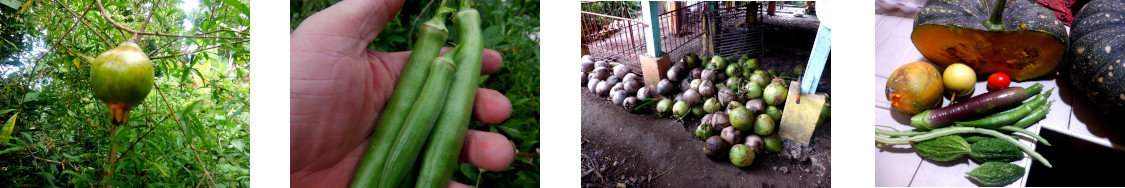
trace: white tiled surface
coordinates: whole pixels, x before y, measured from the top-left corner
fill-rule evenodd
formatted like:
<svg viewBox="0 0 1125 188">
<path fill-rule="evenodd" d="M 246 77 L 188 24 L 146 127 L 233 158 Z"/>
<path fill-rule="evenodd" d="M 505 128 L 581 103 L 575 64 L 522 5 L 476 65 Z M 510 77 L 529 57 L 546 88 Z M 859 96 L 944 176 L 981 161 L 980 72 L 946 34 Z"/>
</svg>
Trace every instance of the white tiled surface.
<svg viewBox="0 0 1125 188">
<path fill-rule="evenodd" d="M 1028 87 L 1037 82 L 1044 85 L 1044 91 L 1052 88 L 1056 88 L 1049 100 L 1055 101 L 1045 119 L 1028 129 L 1038 134 L 1041 127 L 1079 138 L 1084 140 L 1120 150 L 1125 150 L 1122 137 L 1105 131 L 1109 124 L 1098 117 L 1095 110 L 1088 109 L 1090 105 L 1073 87 L 1067 79 L 1056 79 L 1058 73 L 1050 73 L 1056 75 L 1029 81 L 1013 82 L 1012 86 Z M 938 162 L 923 160 L 906 144 L 887 148 L 872 147 L 875 151 L 876 177 L 875 186 L 978 186 L 964 174 L 980 165 L 966 158 L 948 162 Z M 914 19 L 890 16 L 875 15 L 875 75 L 873 79 L 877 87 L 873 94 L 875 102 L 876 124 L 891 127 L 898 130 L 914 129 L 909 125 L 909 117 L 890 110 L 884 91 L 887 77 L 898 67 L 904 64 L 917 61 L 926 61 L 909 39 Z M 1026 168 L 1029 173 L 1031 164 L 1034 160 L 1029 157 L 1015 163 Z M 987 91 L 984 82 L 978 82 L 974 96 Z M 1022 186 L 1026 184 L 1026 177 L 1008 186 Z M 1026 137 L 1020 141 L 1034 148 L 1030 138 Z M 945 100 L 943 106 L 949 103 Z M 1053 147 L 1067 147 L 1057 145 Z"/>
</svg>

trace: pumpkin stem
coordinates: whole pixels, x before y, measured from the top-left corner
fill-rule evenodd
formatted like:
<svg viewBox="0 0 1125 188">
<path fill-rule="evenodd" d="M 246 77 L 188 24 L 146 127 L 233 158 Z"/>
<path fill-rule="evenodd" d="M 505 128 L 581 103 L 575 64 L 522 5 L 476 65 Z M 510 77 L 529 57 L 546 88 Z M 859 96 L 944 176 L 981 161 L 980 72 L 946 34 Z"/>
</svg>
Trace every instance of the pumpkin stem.
<svg viewBox="0 0 1125 188">
<path fill-rule="evenodd" d="M 996 0 L 993 11 L 992 12 L 990 18 L 984 21 L 983 24 L 987 30 L 995 32 L 1000 32 L 1004 30 L 1004 24 L 1002 18 L 1004 8 L 1005 9 L 1007 0 Z"/>
</svg>

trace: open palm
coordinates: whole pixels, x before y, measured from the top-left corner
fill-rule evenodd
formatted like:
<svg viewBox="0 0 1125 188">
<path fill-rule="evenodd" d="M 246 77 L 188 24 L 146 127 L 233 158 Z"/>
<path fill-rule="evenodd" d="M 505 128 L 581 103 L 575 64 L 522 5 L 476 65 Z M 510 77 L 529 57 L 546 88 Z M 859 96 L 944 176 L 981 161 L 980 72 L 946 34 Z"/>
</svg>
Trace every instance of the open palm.
<svg viewBox="0 0 1125 188">
<path fill-rule="evenodd" d="M 291 185 L 295 187 L 343 187 L 350 183 L 357 165 L 366 148 L 381 111 L 391 97 L 395 85 L 410 52 L 399 52 L 387 53 L 366 49 L 367 44 L 373 41 L 389 20 L 393 18 L 404 3 L 400 0 L 346 0 L 307 18 L 291 35 L 290 112 L 290 157 Z M 514 146 L 501 134 L 468 130 L 460 160 L 488 170 L 496 171 L 503 170 L 512 162 L 515 154 Z M 478 89 L 473 112 L 474 119 L 487 123 L 500 123 L 507 119 L 511 112 L 511 105 L 507 98 L 498 92 L 490 89 Z M 502 59 L 496 51 L 486 49 L 483 55 L 482 74 L 492 74 L 501 67 Z M 451 182 L 451 187 L 465 185 Z"/>
</svg>

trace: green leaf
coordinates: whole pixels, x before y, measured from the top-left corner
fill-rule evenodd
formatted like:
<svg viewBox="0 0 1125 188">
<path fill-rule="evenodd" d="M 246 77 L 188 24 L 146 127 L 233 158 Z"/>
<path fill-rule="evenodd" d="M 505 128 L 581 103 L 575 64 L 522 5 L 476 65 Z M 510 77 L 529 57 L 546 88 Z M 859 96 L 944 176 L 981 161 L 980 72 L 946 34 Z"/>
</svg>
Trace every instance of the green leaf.
<svg viewBox="0 0 1125 188">
<path fill-rule="evenodd" d="M 0 150 L 0 154 L 3 154 L 19 150 L 25 148 L 21 146 L 16 146 L 2 150 Z"/>
<path fill-rule="evenodd" d="M 191 129 L 189 124 L 191 123 L 190 119 L 188 115 L 194 115 L 193 111 L 197 108 L 201 102 L 197 100 L 185 106 L 178 114 L 181 119 L 180 124 L 181 131 L 185 137 L 189 138 L 193 138 L 197 137 L 195 134 L 194 129 Z"/>
<path fill-rule="evenodd" d="M 237 0 L 223 0 L 224 3 L 228 5 L 232 6 L 241 11 L 245 16 L 249 17 L 250 13 L 250 10 L 247 5 L 246 5 L 242 3 Z"/>
<path fill-rule="evenodd" d="M 491 37 L 485 37 L 484 40 L 484 46 L 494 46 L 504 41 L 505 37 L 500 32 L 500 25 L 492 25 L 494 26 L 490 26 L 482 31 L 482 35 L 485 36 L 493 36 Z"/>
<path fill-rule="evenodd" d="M 72 53 L 72 54 L 85 60 L 89 62 L 93 62 L 96 58 L 82 53 Z"/>
<path fill-rule="evenodd" d="M 459 169 L 462 174 L 463 175 L 468 178 L 472 181 L 477 181 L 479 173 L 479 170 L 475 167 L 467 163 L 460 163 L 460 165 Z"/>
<path fill-rule="evenodd" d="M 157 19 L 157 22 L 155 23 L 169 23 L 165 20 L 164 16 L 152 16 L 156 18 L 154 19 Z M 167 14 L 166 12 L 165 14 Z"/>
<path fill-rule="evenodd" d="M 74 156 L 67 153 L 63 153 L 64 158 L 68 159 L 66 160 L 75 161 L 79 161 L 79 157 L 78 156 Z"/>
<path fill-rule="evenodd" d="M 17 110 L 18 109 L 8 109 L 6 110 L 0 110 L 0 115 L 6 114 L 6 113 Z"/>
<path fill-rule="evenodd" d="M 15 113 L 17 114 L 12 115 L 6 123 L 6 124 L 2 131 L 0 131 L 0 145 L 6 145 L 8 144 L 11 137 L 11 133 L 13 132 L 15 123 L 18 115 L 19 115 L 19 112 Z"/>
<path fill-rule="evenodd" d="M 20 5 L 23 3 L 17 0 L 0 0 L 0 4 L 4 4 L 13 9 L 20 9 Z"/>
<path fill-rule="evenodd" d="M 33 92 L 29 92 L 27 93 L 22 101 L 23 102 L 28 102 L 33 101 L 39 98 L 39 96 L 42 91 L 35 91 Z"/>
</svg>

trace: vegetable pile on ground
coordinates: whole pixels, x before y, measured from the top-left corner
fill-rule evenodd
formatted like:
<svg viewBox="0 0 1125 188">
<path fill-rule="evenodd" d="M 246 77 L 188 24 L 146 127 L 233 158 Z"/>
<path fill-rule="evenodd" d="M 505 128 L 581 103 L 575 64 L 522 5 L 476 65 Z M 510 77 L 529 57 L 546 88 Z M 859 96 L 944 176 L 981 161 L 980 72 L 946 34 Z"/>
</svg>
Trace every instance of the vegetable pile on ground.
<svg viewBox="0 0 1125 188">
<path fill-rule="evenodd" d="M 788 92 L 788 80 L 800 76 L 804 71 L 803 65 L 796 67 L 792 72 L 784 71 L 779 74 L 772 70 L 761 70 L 757 59 L 744 54 L 736 62 L 720 56 L 702 57 L 692 54 L 686 54 L 666 71 L 667 78 L 662 79 L 655 85 L 646 85 L 641 75 L 635 73 L 626 65 L 599 60 L 587 55 L 579 59 L 581 84 L 591 92 L 612 101 L 614 105 L 622 106 L 628 111 L 634 113 L 654 112 L 659 116 L 682 120 L 686 118 L 700 118 L 701 124 L 696 126 L 695 135 L 705 141 L 703 149 L 705 156 L 715 160 L 728 160 L 737 167 L 746 167 L 752 165 L 757 155 L 767 152 L 776 153 L 782 150 L 783 145 L 777 129 L 782 116 L 782 111 Z M 818 126 L 823 124 L 829 115 L 827 107 L 822 114 Z"/>
<path fill-rule="evenodd" d="M 939 107 L 943 98 L 932 99 L 928 97 L 935 95 L 941 96 L 941 89 L 965 88 L 962 78 L 942 78 L 931 64 L 924 62 L 914 62 L 902 66 L 893 72 L 886 87 L 887 97 L 898 112 L 913 116 L 910 121 L 915 130 L 893 131 L 875 128 L 875 139 L 880 147 L 887 145 L 910 144 L 921 157 L 934 161 L 951 161 L 966 155 L 983 164 L 967 174 L 970 178 L 985 186 L 996 186 L 1009 184 L 1023 177 L 1023 168 L 1010 163 L 1024 158 L 1024 152 L 1050 168 L 1050 163 L 1031 148 L 1019 142 L 1016 133 L 1023 134 L 1050 146 L 1049 142 L 1026 128 L 1044 118 L 1053 101 L 1046 101 L 1054 89 L 1042 92 L 1043 86 L 1037 83 L 1027 87 L 1012 87 L 1000 88 L 939 108 L 932 105 L 934 99 Z M 976 83 L 974 70 L 953 67 L 965 65 L 954 64 L 946 68 L 946 75 L 974 75 L 970 85 Z M 952 89 L 955 91 L 944 91 L 956 97 L 966 89 Z M 999 87 L 1008 83 L 1000 84 L 989 78 L 989 87 Z"/>
<path fill-rule="evenodd" d="M 427 187 L 446 187 L 456 166 L 467 127 L 469 122 L 480 70 L 483 47 L 479 12 L 473 8 L 474 0 L 461 0 L 458 10 L 446 7 L 443 0 L 437 13 L 419 28 L 415 45 L 392 96 L 371 139 L 371 145 L 362 157 L 351 187 L 397 187 L 404 186 Z M 439 52 L 448 37 L 445 23 L 450 16 L 456 27 L 458 44 L 454 49 L 439 57 Z"/>
</svg>

